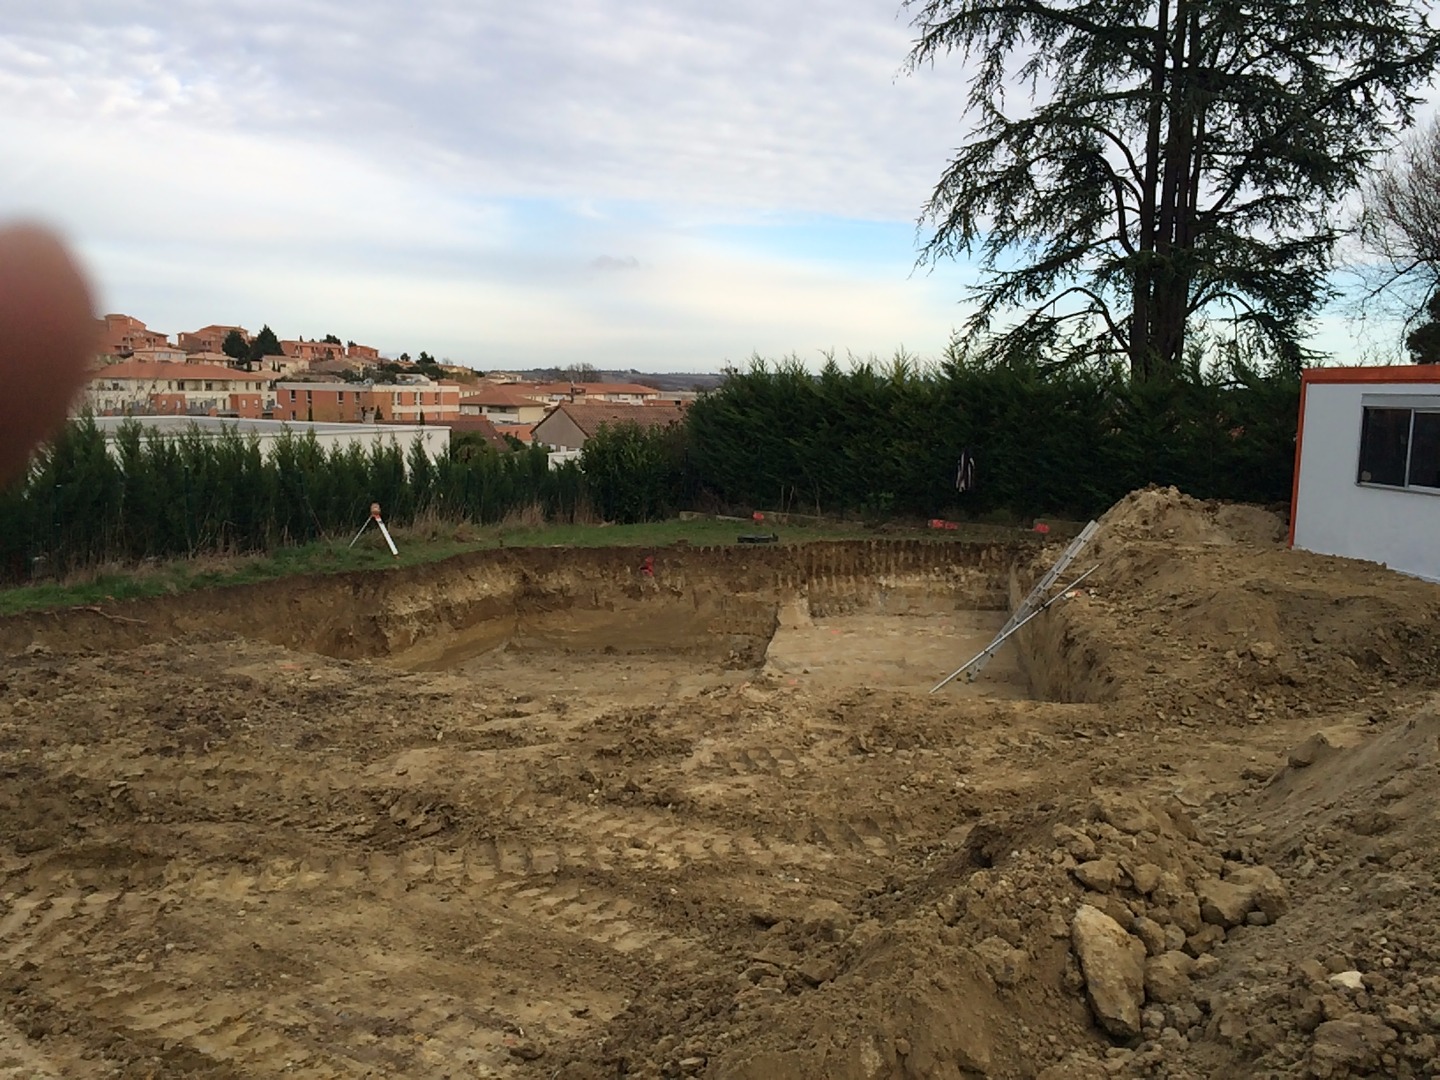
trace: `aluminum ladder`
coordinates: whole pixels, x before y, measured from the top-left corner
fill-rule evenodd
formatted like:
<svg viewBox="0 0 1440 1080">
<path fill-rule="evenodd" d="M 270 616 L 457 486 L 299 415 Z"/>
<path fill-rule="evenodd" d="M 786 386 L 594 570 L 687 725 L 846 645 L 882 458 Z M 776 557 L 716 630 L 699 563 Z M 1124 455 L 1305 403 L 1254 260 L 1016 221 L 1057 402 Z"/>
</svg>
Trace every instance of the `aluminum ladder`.
<svg viewBox="0 0 1440 1080">
<path fill-rule="evenodd" d="M 930 693 L 934 693 L 962 674 L 967 675 L 967 681 L 973 681 L 1006 640 L 1022 625 L 1045 609 L 1064 592 L 1047 600 L 1046 595 L 1069 566 L 1087 547 L 1098 530 L 1098 523 L 1092 519 L 1071 541 L 1058 560 L 1015 609 L 1005 624 L 985 649 L 933 687 Z M 1065 591 L 1093 572 L 1093 568 L 1070 585 Z"/>
</svg>

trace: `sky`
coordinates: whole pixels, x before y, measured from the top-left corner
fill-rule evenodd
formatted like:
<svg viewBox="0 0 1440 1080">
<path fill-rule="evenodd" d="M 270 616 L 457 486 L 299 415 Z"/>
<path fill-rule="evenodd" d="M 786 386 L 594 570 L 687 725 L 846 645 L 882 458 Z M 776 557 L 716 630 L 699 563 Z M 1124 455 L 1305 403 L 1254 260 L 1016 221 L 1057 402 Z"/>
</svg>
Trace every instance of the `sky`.
<svg viewBox="0 0 1440 1080">
<path fill-rule="evenodd" d="M 648 371 L 716 371 L 753 357 L 796 357 L 817 368 L 827 356 L 937 358 L 966 318 L 965 289 L 979 278 L 974 266 L 953 262 L 917 268 L 917 215 L 961 140 L 965 69 L 956 56 L 911 75 L 902 70 L 914 34 L 899 0 L 727 0 L 555 0 L 543 5 L 450 0 L 0 0 L 0 217 L 33 216 L 60 227 L 84 254 L 104 311 L 129 313 L 170 336 L 208 324 L 270 325 L 282 338 L 340 335 L 396 355 L 421 351 L 485 370 L 571 366 Z M 1317 320 L 1316 345 L 1353 359 L 1372 347 L 1337 310 Z"/>
<path fill-rule="evenodd" d="M 754 0 L 557 0 L 536 6 L 481 0 L 209 0 L 200 4 L 157 0 L 0 0 L 0 146 L 0 215 L 37 217 L 59 227 L 83 252 L 105 311 L 125 312 L 170 335 L 211 323 L 272 326 L 281 337 L 340 335 L 394 354 L 422 351 L 486 370 L 589 363 L 600 368 L 711 372 L 757 355 L 821 363 L 826 355 L 938 357 L 966 314 L 960 301 L 974 270 L 956 263 L 917 269 L 916 216 L 961 135 L 959 63 L 909 75 L 902 70 L 913 32 L 897 0 L 813 0 L 788 6 Z"/>
</svg>

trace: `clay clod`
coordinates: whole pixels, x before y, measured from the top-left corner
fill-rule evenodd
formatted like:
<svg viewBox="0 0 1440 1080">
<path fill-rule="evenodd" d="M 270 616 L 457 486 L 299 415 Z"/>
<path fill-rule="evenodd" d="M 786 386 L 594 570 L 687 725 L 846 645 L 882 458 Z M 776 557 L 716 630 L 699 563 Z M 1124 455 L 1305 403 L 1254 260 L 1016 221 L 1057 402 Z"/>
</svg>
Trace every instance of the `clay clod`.
<svg viewBox="0 0 1440 1080">
<path fill-rule="evenodd" d="M 1072 921 L 1072 942 L 1084 976 L 1086 992 L 1097 1021 L 1108 1033 L 1117 1038 L 1127 1039 L 1139 1036 L 1145 983 L 1145 948 L 1142 942 L 1128 934 L 1116 921 L 1094 907 L 1081 904 Z"/>
</svg>

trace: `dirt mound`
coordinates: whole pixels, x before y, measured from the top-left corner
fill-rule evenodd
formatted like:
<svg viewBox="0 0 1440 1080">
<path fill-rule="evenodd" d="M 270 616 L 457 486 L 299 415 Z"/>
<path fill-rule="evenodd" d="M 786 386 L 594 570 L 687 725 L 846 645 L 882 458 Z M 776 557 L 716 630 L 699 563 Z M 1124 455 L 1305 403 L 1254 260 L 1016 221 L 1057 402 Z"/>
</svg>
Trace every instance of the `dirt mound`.
<svg viewBox="0 0 1440 1080">
<path fill-rule="evenodd" d="M 889 883 L 850 908 L 824 901 L 787 911 L 763 907 L 748 914 L 765 931 L 736 966 L 732 982 L 697 979 L 687 988 L 662 987 L 642 996 L 616 1023 L 616 1057 L 594 1070 L 575 1068 L 566 1076 L 681 1075 L 691 1070 L 682 1055 L 702 1055 L 712 1076 L 735 1080 L 789 1077 L 901 1078 L 1102 1075 L 1106 1062 L 1141 1068 L 1166 1057 L 1160 1043 L 1202 1041 L 1212 1020 L 1209 987 L 1223 967 L 1214 950 L 1284 916 L 1288 891 L 1273 869 L 1224 857 L 1175 801 L 1164 807 L 1114 792 L 1097 792 L 1086 806 L 985 816 L 929 858 L 934 868 L 909 884 Z M 1129 956 L 1111 955 L 1084 940 L 1087 919 L 1109 927 Z M 1121 1040 L 1156 1042 L 1149 1050 L 1116 1058 L 1096 1023 Z M 1134 965 L 1130 985 L 1116 993 L 1109 984 L 1111 960 Z"/>
<path fill-rule="evenodd" d="M 1261 937 L 1245 963 L 1216 981 L 1214 1034 L 1217 1040 L 1259 1069 L 1309 1076 L 1431 1076 L 1440 1071 L 1440 916 L 1432 886 L 1440 870 L 1440 848 L 1435 835 L 1435 793 L 1440 772 L 1440 701 L 1434 700 L 1383 721 L 1319 731 L 1283 753 L 1284 762 L 1254 800 L 1250 830 L 1291 884 L 1296 907 L 1285 919 L 1285 930 Z"/>
<path fill-rule="evenodd" d="M 1103 536 L 1145 540 L 1167 540 L 1184 544 L 1232 544 L 1265 545 L 1278 543 L 1285 536 L 1286 520 L 1280 515 L 1263 507 L 1198 500 L 1184 494 L 1173 486 L 1162 488 L 1154 486 L 1132 492 L 1114 505 L 1099 520 Z"/>
<path fill-rule="evenodd" d="M 1158 719 L 1183 724 L 1268 723 L 1287 715 L 1320 713 L 1338 703 L 1433 683 L 1440 674 L 1440 588 L 1369 563 L 1320 556 L 1279 548 L 1198 544 L 1179 550 L 1171 544 L 1104 537 L 1102 550 L 1081 557 L 1099 565 L 1076 596 L 1025 627 L 1026 668 L 1039 695 L 1063 700 L 1140 702 Z M 1029 568 L 1031 578 L 1042 571 L 1042 559 Z"/>
</svg>

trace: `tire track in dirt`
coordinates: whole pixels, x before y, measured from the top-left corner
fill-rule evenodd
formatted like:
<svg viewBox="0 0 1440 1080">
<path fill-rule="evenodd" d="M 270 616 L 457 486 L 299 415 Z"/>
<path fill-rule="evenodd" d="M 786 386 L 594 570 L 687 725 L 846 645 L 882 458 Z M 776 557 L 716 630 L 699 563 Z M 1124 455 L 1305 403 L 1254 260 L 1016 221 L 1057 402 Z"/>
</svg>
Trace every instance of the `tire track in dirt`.
<svg viewBox="0 0 1440 1080">
<path fill-rule="evenodd" d="M 75 1003 L 82 1003 L 93 1038 L 107 1045 L 124 1044 L 134 1056 L 179 1042 L 210 1063 L 203 1069 L 193 1060 L 183 1069 L 217 1076 L 218 1063 L 232 1063 L 260 1075 L 331 1076 L 379 1069 L 383 1075 L 416 1067 L 416 1045 L 443 1038 L 446 1062 L 493 1057 L 492 1067 L 507 1060 L 503 1043 L 520 1024 L 476 1011 L 469 1002 L 476 964 L 450 961 L 456 992 L 437 994 L 437 965 L 384 964 L 396 1001 L 425 1004 L 402 1017 L 369 1017 L 358 1003 L 376 1000 L 373 970 L 383 958 L 318 947 L 319 941 L 344 939 L 355 905 L 402 896 L 406 904 L 391 908 L 396 939 L 434 939 L 434 908 L 447 898 L 424 895 L 425 886 L 455 885 L 471 900 L 478 888 L 501 907 L 523 907 L 498 928 L 497 909 L 452 902 L 443 919 L 450 925 L 484 924 L 484 940 L 521 931 L 536 936 L 535 915 L 544 911 L 546 896 L 576 902 L 577 911 L 556 911 L 555 933 L 571 930 L 623 953 L 666 954 L 666 937 L 625 918 L 634 906 L 618 898 L 591 899 L 553 888 L 527 889 L 523 880 L 497 881 L 488 861 L 466 862 L 465 853 L 418 849 L 400 854 L 313 861 L 274 858 L 251 868 L 210 865 L 172 869 L 165 884 L 152 891 L 107 889 L 88 893 L 75 886 L 71 869 L 59 863 L 31 873 L 19 892 L 8 892 L 0 923 L 0 956 L 6 969 L 20 971 L 30 1007 L 58 1015 L 68 1027 Z M 326 1034 L 326 1010 L 353 1026 L 396 1030 L 367 1049 L 348 1038 L 339 1052 Z M 228 975 L 226 997 L 212 1001 L 191 991 L 203 968 Z M 203 933 L 205 949 L 197 966 L 193 942 Z M 670 950 L 696 952 L 696 942 L 676 942 Z M 551 952 L 576 953 L 572 945 L 551 943 Z M 83 975 L 74 971 L 75 958 L 86 957 Z M 424 955 L 426 944 L 396 952 Z M 334 1006 L 313 1000 L 319 987 Z M 262 985 L 236 985 L 248 976 Z"/>
<path fill-rule="evenodd" d="M 775 917 L 804 919 L 814 903 L 849 906 L 912 858 L 927 821 L 885 793 L 899 761 L 859 756 L 849 744 L 852 718 L 815 710 L 801 689 L 719 663 L 520 652 L 435 674 L 294 654 L 271 644 L 190 637 L 71 664 L 40 649 L 18 661 L 11 693 L 25 708 L 0 707 L 0 806 L 16 811 L 0 827 L 0 980 L 0 1053 L 5 1022 L 105 1074 L 162 1077 L 515 1075 L 555 1071 L 552 1056 L 528 1066 L 538 1047 L 595 1046 L 649 989 L 735 983 L 765 945 Z"/>
</svg>

